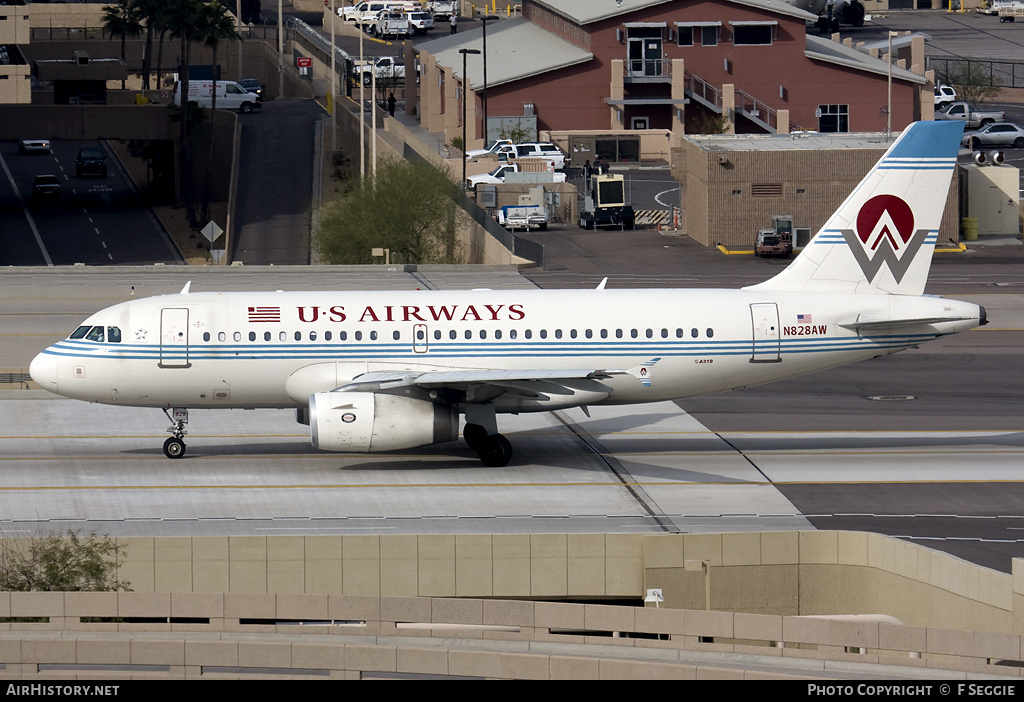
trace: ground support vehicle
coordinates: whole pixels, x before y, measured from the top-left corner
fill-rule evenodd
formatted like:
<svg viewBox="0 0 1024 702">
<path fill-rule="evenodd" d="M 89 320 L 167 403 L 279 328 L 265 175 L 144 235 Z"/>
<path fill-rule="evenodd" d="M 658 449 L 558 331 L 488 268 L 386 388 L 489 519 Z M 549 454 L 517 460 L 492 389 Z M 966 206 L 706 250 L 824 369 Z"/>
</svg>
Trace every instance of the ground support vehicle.
<svg viewBox="0 0 1024 702">
<path fill-rule="evenodd" d="M 589 189 L 585 197 L 585 203 L 580 214 L 580 227 L 587 230 L 605 226 L 617 226 L 624 230 L 634 228 L 635 214 L 632 206 L 626 203 L 624 175 L 619 174 L 591 176 Z"/>
<path fill-rule="evenodd" d="M 506 206 L 499 209 L 496 219 L 499 223 L 508 230 L 537 228 L 541 230 L 546 230 L 548 225 L 548 216 L 546 208 L 540 205 L 521 205 L 519 206 Z"/>
</svg>

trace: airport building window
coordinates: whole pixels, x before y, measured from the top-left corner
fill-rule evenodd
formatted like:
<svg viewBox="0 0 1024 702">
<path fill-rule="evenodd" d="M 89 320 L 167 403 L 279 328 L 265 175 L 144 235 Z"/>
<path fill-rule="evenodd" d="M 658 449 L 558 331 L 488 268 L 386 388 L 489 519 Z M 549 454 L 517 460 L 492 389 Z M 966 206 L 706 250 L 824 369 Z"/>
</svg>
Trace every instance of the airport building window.
<svg viewBox="0 0 1024 702">
<path fill-rule="evenodd" d="M 731 22 L 733 35 L 733 45 L 771 45 L 773 42 L 773 36 L 777 22 L 740 21 L 742 22 Z"/>
<path fill-rule="evenodd" d="M 824 105 L 819 105 L 816 111 L 819 121 L 818 131 L 828 133 L 849 132 L 849 105 L 835 104 L 826 104 Z"/>
</svg>

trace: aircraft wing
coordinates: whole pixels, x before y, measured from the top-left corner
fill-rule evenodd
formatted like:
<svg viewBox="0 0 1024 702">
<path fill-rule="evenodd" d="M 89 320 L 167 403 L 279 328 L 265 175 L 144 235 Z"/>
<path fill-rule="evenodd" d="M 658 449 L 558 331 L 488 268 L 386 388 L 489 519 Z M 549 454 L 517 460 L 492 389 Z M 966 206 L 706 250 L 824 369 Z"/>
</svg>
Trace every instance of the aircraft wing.
<svg viewBox="0 0 1024 702">
<path fill-rule="evenodd" d="M 417 387 L 427 390 L 453 390 L 465 395 L 467 401 L 486 402 L 500 395 L 511 393 L 532 398 L 549 394 L 564 395 L 589 394 L 610 395 L 613 389 L 600 381 L 622 375 L 632 375 L 645 385 L 650 383 L 650 369 L 660 358 L 629 369 L 517 369 L 507 370 L 485 369 L 467 369 L 428 371 L 389 371 L 367 372 L 356 377 L 341 391 L 368 392 L 393 392 L 402 388 Z"/>
</svg>

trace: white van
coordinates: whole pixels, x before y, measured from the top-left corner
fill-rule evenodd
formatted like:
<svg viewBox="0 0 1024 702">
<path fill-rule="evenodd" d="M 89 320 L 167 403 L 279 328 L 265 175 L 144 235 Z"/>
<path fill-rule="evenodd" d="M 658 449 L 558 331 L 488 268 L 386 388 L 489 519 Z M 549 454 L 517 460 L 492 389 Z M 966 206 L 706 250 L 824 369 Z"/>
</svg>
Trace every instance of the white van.
<svg viewBox="0 0 1024 702">
<path fill-rule="evenodd" d="M 231 81 L 216 81 L 216 88 L 217 92 L 216 103 L 217 108 L 237 110 L 243 114 L 262 107 L 262 97 L 257 94 L 248 92 L 238 83 Z M 188 101 L 195 102 L 202 107 L 211 108 L 213 101 L 214 80 L 190 80 Z M 174 104 L 181 106 L 181 85 L 180 81 L 175 84 Z"/>
</svg>

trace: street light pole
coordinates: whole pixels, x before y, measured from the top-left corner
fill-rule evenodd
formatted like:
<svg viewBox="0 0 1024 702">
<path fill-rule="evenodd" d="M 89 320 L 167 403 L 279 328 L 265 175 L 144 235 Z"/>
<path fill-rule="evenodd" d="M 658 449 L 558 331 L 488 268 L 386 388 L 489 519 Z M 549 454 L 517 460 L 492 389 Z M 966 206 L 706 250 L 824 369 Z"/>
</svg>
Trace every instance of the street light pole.
<svg viewBox="0 0 1024 702">
<path fill-rule="evenodd" d="M 458 51 L 463 56 L 462 86 L 462 152 L 463 170 L 462 179 L 463 189 L 466 189 L 466 175 L 467 127 L 467 103 L 469 83 L 467 75 L 467 54 L 480 54 L 481 50 L 463 48 Z"/>
<path fill-rule="evenodd" d="M 487 90 L 487 22 L 499 19 L 497 15 L 486 15 L 480 18 L 482 25 L 482 52 L 483 72 L 482 105 L 483 111 L 483 125 L 484 147 L 486 148 L 489 144 L 488 113 Z"/>
</svg>

